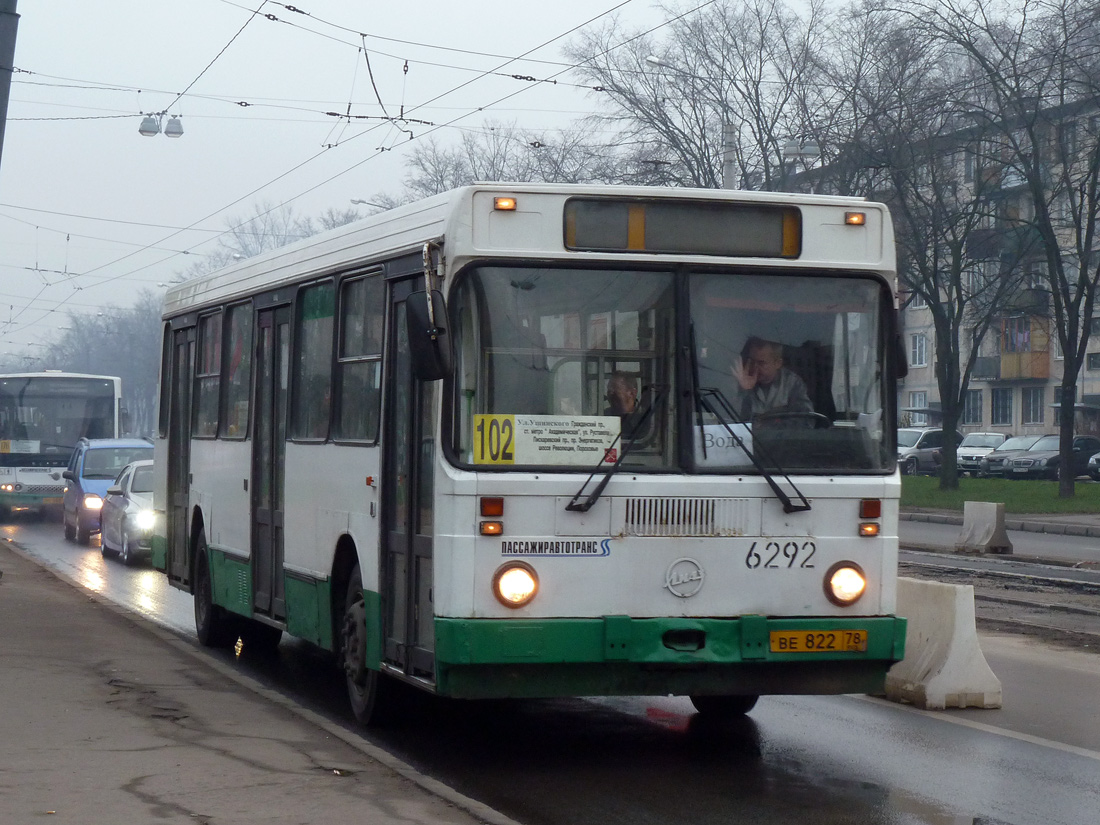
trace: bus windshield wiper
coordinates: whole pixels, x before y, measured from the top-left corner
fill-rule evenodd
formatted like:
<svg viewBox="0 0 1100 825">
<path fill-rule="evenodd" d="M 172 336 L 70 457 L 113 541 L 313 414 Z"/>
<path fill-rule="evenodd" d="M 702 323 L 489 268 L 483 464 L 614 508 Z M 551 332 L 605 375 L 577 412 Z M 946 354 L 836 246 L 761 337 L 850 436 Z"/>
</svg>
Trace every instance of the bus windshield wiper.
<svg viewBox="0 0 1100 825">
<path fill-rule="evenodd" d="M 599 499 L 611 478 L 618 471 L 626 456 L 635 444 L 633 438 L 636 433 L 640 432 L 661 399 L 666 388 L 661 386 L 652 396 L 650 400 L 625 434 L 621 431 L 608 449 L 614 449 L 621 441 L 622 447 L 614 464 L 604 472 L 603 477 L 591 493 L 584 500 L 580 500 L 590 482 L 601 469 L 598 464 L 566 506 L 567 511 L 588 512 Z"/>
<path fill-rule="evenodd" d="M 768 452 L 757 438 L 750 449 L 731 424 L 746 426 L 746 422 L 735 412 L 732 405 L 719 389 L 712 387 L 696 387 L 695 393 L 697 406 L 708 412 L 719 422 L 764 478 L 782 504 L 785 513 L 809 511 L 811 507 L 809 502 L 793 482 L 788 474 Z M 764 458 L 786 481 L 800 503 L 795 503 L 784 491 L 759 457 Z"/>
</svg>

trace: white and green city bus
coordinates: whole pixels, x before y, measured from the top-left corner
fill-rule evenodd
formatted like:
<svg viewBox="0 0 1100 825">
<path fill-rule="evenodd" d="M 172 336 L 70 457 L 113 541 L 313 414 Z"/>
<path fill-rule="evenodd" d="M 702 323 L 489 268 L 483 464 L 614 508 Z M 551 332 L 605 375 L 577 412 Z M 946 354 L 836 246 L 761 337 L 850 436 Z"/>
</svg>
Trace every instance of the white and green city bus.
<svg viewBox="0 0 1100 825">
<path fill-rule="evenodd" d="M 121 379 L 117 377 L 48 371 L 0 375 L 0 512 L 6 513 L 12 510 L 35 509 L 60 512 L 66 481 L 61 478 L 79 438 L 113 438 L 118 436 L 122 414 Z"/>
<path fill-rule="evenodd" d="M 893 235 L 886 207 L 859 199 L 754 192 L 480 183 L 380 214 L 178 285 L 166 294 L 156 466 L 159 521 L 153 560 L 175 586 L 194 593 L 197 636 L 206 645 L 272 646 L 284 631 L 337 654 L 357 719 L 369 723 L 392 715 L 395 682 L 456 698 L 674 694 L 689 696 L 701 713 L 742 714 L 763 694 L 874 692 L 904 651 L 905 620 L 895 616 L 899 480 L 895 446 L 896 380 L 904 365 L 897 338 Z M 751 413 L 734 371 L 754 339 L 768 341 L 804 390 L 805 405 Z M 638 398 L 629 414 L 606 407 L 612 375 Z"/>
</svg>

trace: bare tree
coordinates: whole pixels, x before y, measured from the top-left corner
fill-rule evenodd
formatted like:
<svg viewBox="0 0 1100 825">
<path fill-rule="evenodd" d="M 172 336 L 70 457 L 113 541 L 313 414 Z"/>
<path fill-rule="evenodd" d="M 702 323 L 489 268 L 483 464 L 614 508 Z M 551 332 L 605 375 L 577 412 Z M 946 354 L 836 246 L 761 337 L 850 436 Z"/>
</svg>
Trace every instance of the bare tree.
<svg viewBox="0 0 1100 825">
<path fill-rule="evenodd" d="M 834 139 L 848 139 L 840 159 L 821 170 L 821 178 L 838 190 L 859 187 L 890 204 L 896 232 L 901 286 L 908 303 L 926 305 L 932 320 L 935 356 L 933 367 L 940 398 L 944 436 L 939 484 L 946 489 L 958 488 L 956 434 L 983 338 L 1018 293 L 1021 236 L 1014 224 L 1002 221 L 990 178 L 973 175 L 973 158 L 966 153 L 975 130 L 966 116 L 972 103 L 956 94 L 960 78 L 966 77 L 967 64 L 947 43 L 917 38 L 911 19 L 894 11 L 853 6 L 840 29 L 849 49 L 833 49 L 833 60 L 822 64 L 824 74 L 834 79 L 849 117 L 845 135 L 833 132 Z"/>
<path fill-rule="evenodd" d="M 743 4 L 726 1 L 673 20 L 665 40 L 623 29 L 617 21 L 583 35 L 568 48 L 568 56 L 579 64 L 578 72 L 597 87 L 610 104 L 608 112 L 598 119 L 621 130 L 623 145 L 656 145 L 669 162 L 669 173 L 679 185 L 712 188 L 726 185 L 739 188 L 784 189 L 791 166 L 783 160 L 783 146 L 789 139 L 811 141 L 819 124 L 830 120 L 819 110 L 829 102 L 815 82 L 819 34 L 827 31 L 823 2 L 812 0 L 802 16 L 778 0 L 751 0 Z"/>
<path fill-rule="evenodd" d="M 1064 357 L 1060 396 L 1060 497 L 1070 497 L 1075 493 L 1071 459 L 1075 420 L 1072 410 L 1088 341 L 1100 277 L 1100 254 L 1096 232 L 1100 209 L 1100 133 L 1097 100 L 1100 95 L 1098 6 L 1085 0 L 1027 0 L 1012 10 L 989 0 L 918 0 L 909 9 L 930 36 L 951 44 L 967 56 L 981 80 L 983 94 L 976 97 L 973 113 L 990 148 L 988 173 L 1004 181 L 1019 182 L 1028 199 L 1028 210 L 1018 217 L 1041 244 L 1054 314 L 1054 329 Z"/>
</svg>

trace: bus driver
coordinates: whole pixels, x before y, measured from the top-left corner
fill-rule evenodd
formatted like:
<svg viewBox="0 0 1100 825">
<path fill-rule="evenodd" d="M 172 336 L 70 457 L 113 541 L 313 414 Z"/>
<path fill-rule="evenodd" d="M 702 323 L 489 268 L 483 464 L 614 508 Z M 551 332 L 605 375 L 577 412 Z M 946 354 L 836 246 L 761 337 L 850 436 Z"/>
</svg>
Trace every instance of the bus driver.
<svg viewBox="0 0 1100 825">
<path fill-rule="evenodd" d="M 770 412 L 801 412 L 810 413 L 814 411 L 804 382 L 797 374 L 783 366 L 783 349 L 780 343 L 752 336 L 746 344 L 743 358 L 735 360 L 731 370 L 737 384 L 733 405 L 744 421 L 749 421 L 755 416 Z"/>
</svg>

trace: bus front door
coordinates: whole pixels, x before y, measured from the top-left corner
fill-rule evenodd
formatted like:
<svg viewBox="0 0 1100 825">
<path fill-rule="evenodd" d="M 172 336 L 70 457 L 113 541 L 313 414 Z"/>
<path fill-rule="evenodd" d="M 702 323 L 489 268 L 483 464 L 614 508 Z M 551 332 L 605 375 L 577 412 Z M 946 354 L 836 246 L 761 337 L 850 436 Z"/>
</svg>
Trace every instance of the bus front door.
<svg viewBox="0 0 1100 825">
<path fill-rule="evenodd" d="M 167 461 L 168 497 L 166 504 L 167 531 L 166 572 L 170 580 L 186 585 L 190 580 L 190 533 L 189 500 L 191 422 L 191 394 L 195 339 L 195 327 L 188 327 L 171 331 L 170 363 L 166 364 L 169 377 Z"/>
<path fill-rule="evenodd" d="M 432 601 L 433 537 L 434 530 L 432 502 L 434 445 L 432 419 L 437 382 L 418 382 L 413 375 L 406 326 L 405 300 L 416 285 L 412 280 L 394 283 L 391 331 L 389 395 L 384 433 L 383 508 L 384 549 L 381 570 L 384 633 L 383 658 L 409 675 L 431 679 L 434 675 L 434 614 Z"/>
<path fill-rule="evenodd" d="M 280 619 L 286 616 L 283 570 L 284 465 L 289 364 L 290 309 L 285 306 L 260 311 L 257 316 L 254 415 L 254 430 L 252 444 L 251 525 L 253 608 L 256 613 Z"/>
</svg>

